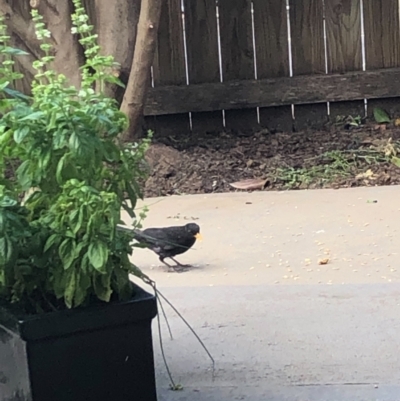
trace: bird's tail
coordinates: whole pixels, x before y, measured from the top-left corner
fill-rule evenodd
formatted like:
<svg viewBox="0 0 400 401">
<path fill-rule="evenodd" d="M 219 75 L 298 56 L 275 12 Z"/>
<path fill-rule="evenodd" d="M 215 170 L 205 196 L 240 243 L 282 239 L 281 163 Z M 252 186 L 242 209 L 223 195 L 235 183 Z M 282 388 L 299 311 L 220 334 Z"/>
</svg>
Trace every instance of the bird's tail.
<svg viewBox="0 0 400 401">
<path fill-rule="evenodd" d="M 118 225 L 117 228 L 118 230 L 126 232 L 130 234 L 131 234 L 132 239 L 133 239 L 139 242 L 143 241 L 144 237 L 141 230 L 131 228 L 124 226 L 122 226 Z"/>
</svg>

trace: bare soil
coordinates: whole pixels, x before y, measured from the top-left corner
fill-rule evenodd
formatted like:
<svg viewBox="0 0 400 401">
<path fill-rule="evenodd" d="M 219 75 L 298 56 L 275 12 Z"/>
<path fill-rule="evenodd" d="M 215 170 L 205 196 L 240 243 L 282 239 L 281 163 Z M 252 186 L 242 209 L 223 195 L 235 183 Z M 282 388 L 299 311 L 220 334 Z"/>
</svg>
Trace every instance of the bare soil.
<svg viewBox="0 0 400 401">
<path fill-rule="evenodd" d="M 251 178 L 262 178 L 267 180 L 263 190 L 301 189 L 388 185 L 400 183 L 400 169 L 392 161 L 400 147 L 400 128 L 372 124 L 360 127 L 333 128 L 329 131 L 316 131 L 292 133 L 269 133 L 266 129 L 247 137 L 227 132 L 216 134 L 199 134 L 182 137 L 154 137 L 152 145 L 146 156 L 151 168 L 151 174 L 145 185 L 145 196 L 151 197 L 175 194 L 191 194 L 238 191 L 229 184 Z"/>
</svg>

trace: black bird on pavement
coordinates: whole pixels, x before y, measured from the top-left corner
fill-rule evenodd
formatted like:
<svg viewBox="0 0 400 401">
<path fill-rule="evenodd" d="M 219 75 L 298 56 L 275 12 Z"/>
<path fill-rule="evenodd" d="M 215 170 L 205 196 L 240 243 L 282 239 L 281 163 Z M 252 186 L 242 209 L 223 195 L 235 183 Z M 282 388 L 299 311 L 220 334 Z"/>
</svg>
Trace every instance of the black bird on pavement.
<svg viewBox="0 0 400 401">
<path fill-rule="evenodd" d="M 172 268 L 176 271 L 178 271 L 175 266 L 170 265 L 163 259 L 168 258 L 173 260 L 176 264 L 182 268 L 186 267 L 189 265 L 184 265 L 177 261 L 174 256 L 182 254 L 188 250 L 193 246 L 197 239 L 201 239 L 200 229 L 199 225 L 193 223 L 189 223 L 183 226 L 176 226 L 157 228 L 148 228 L 142 231 L 136 229 L 132 230 L 125 227 L 118 226 L 123 230 L 132 232 L 134 239 L 144 246 L 152 250 L 159 256 L 159 260 L 169 268 Z"/>
</svg>

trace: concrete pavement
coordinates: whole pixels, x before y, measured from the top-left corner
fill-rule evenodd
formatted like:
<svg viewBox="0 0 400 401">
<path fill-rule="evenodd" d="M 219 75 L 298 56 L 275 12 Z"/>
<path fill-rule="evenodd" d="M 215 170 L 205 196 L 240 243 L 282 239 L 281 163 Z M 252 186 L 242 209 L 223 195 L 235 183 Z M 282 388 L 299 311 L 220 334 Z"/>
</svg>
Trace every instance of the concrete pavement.
<svg viewBox="0 0 400 401">
<path fill-rule="evenodd" d="M 400 212 L 399 187 L 389 187 L 307 191 L 236 193 L 146 199 L 150 211 L 144 227 L 178 224 L 194 221 L 200 225 L 204 241 L 196 243 L 194 249 L 177 258 L 183 263 L 192 263 L 196 267 L 182 274 L 166 272 L 152 252 L 140 249 L 134 251 L 133 261 L 156 281 L 160 289 L 192 325 L 204 341 L 216 360 L 216 378 L 211 377 L 209 361 L 200 346 L 178 318 L 167 308 L 174 337 L 171 342 L 163 322 L 164 346 L 175 380 L 184 386 L 183 391 L 170 391 L 160 353 L 156 323 L 154 329 L 159 400 L 269 400 L 273 401 L 400 400 L 400 274 L 398 270 L 398 232 Z M 327 265 L 318 263 L 327 258 Z"/>
</svg>

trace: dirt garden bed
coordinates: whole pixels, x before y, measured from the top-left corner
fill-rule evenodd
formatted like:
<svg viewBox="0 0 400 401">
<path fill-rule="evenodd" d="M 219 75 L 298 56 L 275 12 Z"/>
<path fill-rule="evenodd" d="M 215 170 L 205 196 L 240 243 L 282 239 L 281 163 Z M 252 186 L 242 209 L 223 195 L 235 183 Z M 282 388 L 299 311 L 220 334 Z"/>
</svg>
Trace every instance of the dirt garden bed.
<svg viewBox="0 0 400 401">
<path fill-rule="evenodd" d="M 272 190 L 330 188 L 400 184 L 400 167 L 393 164 L 398 150 L 400 154 L 400 128 L 373 124 L 360 127 L 333 129 L 329 131 L 272 134 L 265 130 L 250 136 L 240 136 L 229 133 L 193 135 L 182 137 L 154 137 L 152 146 L 147 155 L 152 173 L 146 184 L 145 195 L 151 197 L 175 194 L 191 194 L 236 191 L 230 184 L 244 179 L 255 178 L 262 178 L 266 180 L 264 190 Z"/>
</svg>

